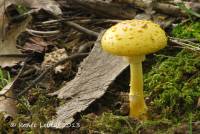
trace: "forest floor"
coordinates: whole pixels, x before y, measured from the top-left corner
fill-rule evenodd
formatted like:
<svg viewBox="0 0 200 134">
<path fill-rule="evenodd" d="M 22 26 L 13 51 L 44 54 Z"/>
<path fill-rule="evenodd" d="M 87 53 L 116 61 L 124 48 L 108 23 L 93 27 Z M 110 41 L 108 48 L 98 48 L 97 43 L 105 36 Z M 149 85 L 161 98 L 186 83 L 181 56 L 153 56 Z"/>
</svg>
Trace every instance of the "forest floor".
<svg viewBox="0 0 200 134">
<path fill-rule="evenodd" d="M 65 103 L 66 99 L 59 99 L 55 96 L 48 95 L 58 90 L 67 82 L 74 79 L 78 70 L 80 64 L 85 57 L 79 57 L 60 65 L 59 68 L 54 68 L 47 73 L 43 78 L 36 82 L 33 81 L 45 71 L 42 69 L 57 61 L 56 57 L 63 56 L 63 51 L 66 50 L 68 56 L 79 52 L 90 53 L 96 40 L 95 36 L 81 32 L 65 24 L 64 21 L 68 21 L 72 21 L 82 26 L 98 33 L 108 28 L 116 23 L 124 19 L 111 16 L 106 17 L 78 7 L 65 6 L 64 2 L 60 1 L 63 13 L 64 20 L 52 22 L 48 21 L 56 18 L 47 12 L 41 11 L 32 15 L 32 20 L 28 27 L 40 31 L 54 31 L 59 29 L 61 32 L 51 35 L 36 35 L 39 33 L 31 33 L 26 32 L 22 33 L 18 39 L 18 43 L 19 47 L 25 54 L 29 54 L 31 58 L 27 58 L 25 65 L 20 64 L 10 67 L 0 68 L 0 90 L 13 80 L 23 67 L 23 71 L 18 80 L 16 94 L 19 94 L 30 85 L 32 85 L 30 89 L 18 97 L 17 114 L 13 120 L 9 118 L 5 120 L 4 114 L 0 114 L 0 134 L 12 133 L 21 134 L 45 134 L 49 133 L 80 134 L 133 134 L 137 133 L 144 134 L 200 134 L 200 25 L 199 18 L 190 13 L 188 16 L 173 17 L 173 22 L 163 21 L 165 30 L 170 39 L 167 47 L 157 53 L 146 56 L 146 60 L 143 63 L 145 100 L 148 107 L 148 120 L 143 122 L 133 119 L 128 116 L 129 108 L 128 94 L 129 90 L 129 68 L 126 68 L 109 87 L 105 94 L 100 98 L 93 102 L 86 110 L 76 114 L 74 122 L 69 126 L 63 129 L 56 130 L 37 124 L 45 124 L 56 115 L 56 108 Z M 163 19 L 171 17 L 160 14 L 159 18 Z M 19 8 L 16 12 L 24 12 L 25 9 Z M 140 9 L 138 14 L 143 13 Z M 35 124 L 37 126 L 28 126 Z M 17 126 L 12 126 L 13 123 Z"/>
</svg>

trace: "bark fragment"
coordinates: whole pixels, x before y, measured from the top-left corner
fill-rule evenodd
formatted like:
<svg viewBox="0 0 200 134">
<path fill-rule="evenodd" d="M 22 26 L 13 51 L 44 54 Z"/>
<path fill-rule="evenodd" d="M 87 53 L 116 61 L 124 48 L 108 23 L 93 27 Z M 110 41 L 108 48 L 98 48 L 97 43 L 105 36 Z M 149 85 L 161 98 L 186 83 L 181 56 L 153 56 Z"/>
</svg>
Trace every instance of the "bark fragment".
<svg viewBox="0 0 200 134">
<path fill-rule="evenodd" d="M 101 48 L 100 41 L 100 36 L 89 56 L 83 61 L 75 78 L 71 81 L 66 83 L 59 91 L 52 94 L 53 95 L 58 95 L 58 98 L 63 99 L 67 99 L 66 103 L 58 108 L 57 111 L 57 117 L 51 121 L 52 127 L 58 128 L 60 129 L 73 122 L 74 120 L 73 116 L 77 114 L 79 112 L 83 111 L 93 102 L 97 99 L 101 97 L 105 93 L 109 86 L 115 79 L 128 65 L 129 64 L 120 57 L 116 56 L 114 56 L 104 52 Z"/>
</svg>

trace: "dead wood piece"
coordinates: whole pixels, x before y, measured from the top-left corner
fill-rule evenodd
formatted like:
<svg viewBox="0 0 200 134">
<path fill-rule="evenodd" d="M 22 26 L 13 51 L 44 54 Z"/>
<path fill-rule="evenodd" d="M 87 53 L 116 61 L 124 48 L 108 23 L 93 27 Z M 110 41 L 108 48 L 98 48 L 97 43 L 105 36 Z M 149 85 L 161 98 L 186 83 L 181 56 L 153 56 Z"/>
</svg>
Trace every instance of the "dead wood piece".
<svg viewBox="0 0 200 134">
<path fill-rule="evenodd" d="M 102 16 L 111 17 L 116 17 L 124 19 L 127 19 L 134 18 L 134 17 L 136 14 L 136 10 L 133 8 L 128 8 L 128 6 L 123 4 L 119 4 L 108 2 L 110 1 L 98 0 L 76 0 L 70 1 L 72 0 L 67 0 L 67 3 L 70 5 L 78 7 L 76 6 L 78 6 L 82 8 L 93 12 L 98 14 Z"/>
<path fill-rule="evenodd" d="M 83 111 L 93 102 L 97 99 L 103 96 L 109 86 L 115 79 L 128 65 L 128 63 L 119 57 L 115 56 L 113 56 L 105 52 L 101 49 L 100 42 L 101 35 L 100 35 L 96 43 L 89 56 L 82 62 L 78 72 L 76 76 L 73 80 L 69 82 L 58 91 L 51 94 L 52 95 L 58 95 L 58 98 L 62 98 L 68 99 L 64 105 L 60 106 L 57 110 L 57 117 L 48 123 L 52 123 L 52 127 L 60 129 L 65 127 L 67 125 L 74 121 L 74 120 L 73 116 L 77 114 L 79 112 Z"/>
<path fill-rule="evenodd" d="M 136 9 L 133 7 L 144 10 L 147 13 L 151 14 L 152 10 L 159 11 L 157 12 L 163 13 L 168 15 L 177 16 L 187 16 L 187 14 L 183 11 L 174 3 L 175 4 L 170 3 L 158 2 L 154 0 L 116 0 L 117 2 L 106 1 L 106 2 L 103 0 L 72 0 L 74 1 L 67 0 L 67 2 L 69 5 L 76 6 L 74 7 L 80 6 L 83 8 L 91 11 L 98 14 L 103 15 L 111 16 L 126 19 L 132 19 L 136 14 Z M 199 12 L 200 10 L 200 3 L 196 2 L 184 2 L 184 4 L 193 10 L 197 12 Z"/>
<path fill-rule="evenodd" d="M 180 9 L 176 6 L 171 4 L 161 3 L 156 3 L 153 8 L 157 11 L 162 12 L 162 13 L 174 16 L 185 16 L 187 15 L 180 10 L 182 9 Z"/>
<path fill-rule="evenodd" d="M 130 3 L 135 5 L 135 6 L 144 10 L 150 6 L 152 6 L 151 7 L 152 9 L 162 13 L 174 16 L 187 16 L 187 14 L 178 7 L 175 3 L 173 4 L 169 3 L 165 3 L 154 1 L 151 2 L 153 3 L 148 2 L 146 2 L 143 0 L 132 0 L 127 3 Z M 200 10 L 200 3 L 196 2 L 184 2 L 184 4 L 193 10 L 197 12 L 199 12 Z M 145 0 L 147 1 L 149 0 Z M 150 5 L 149 4 L 150 3 Z"/>
</svg>

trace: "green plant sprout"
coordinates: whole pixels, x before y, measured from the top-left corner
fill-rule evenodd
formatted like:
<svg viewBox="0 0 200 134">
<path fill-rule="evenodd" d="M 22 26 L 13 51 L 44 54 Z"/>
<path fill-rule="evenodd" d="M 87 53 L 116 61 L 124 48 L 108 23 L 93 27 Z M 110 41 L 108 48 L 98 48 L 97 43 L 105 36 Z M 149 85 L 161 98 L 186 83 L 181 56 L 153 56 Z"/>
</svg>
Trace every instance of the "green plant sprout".
<svg viewBox="0 0 200 134">
<path fill-rule="evenodd" d="M 6 72 L 6 75 L 2 69 L 0 69 L 0 90 L 4 88 L 2 87 L 5 87 L 10 81 L 11 83 L 11 77 L 9 72 Z"/>
<path fill-rule="evenodd" d="M 200 40 L 200 22 L 191 22 L 193 23 L 188 23 L 177 25 L 172 31 L 172 35 L 179 38 L 183 38 L 187 39 L 190 38 L 194 38 L 198 40 L 199 42 Z"/>
<path fill-rule="evenodd" d="M 192 127 L 192 113 L 190 113 L 189 116 L 189 125 L 188 123 L 189 127 L 189 134 L 192 134 L 193 133 L 192 130 L 193 132 Z"/>
</svg>

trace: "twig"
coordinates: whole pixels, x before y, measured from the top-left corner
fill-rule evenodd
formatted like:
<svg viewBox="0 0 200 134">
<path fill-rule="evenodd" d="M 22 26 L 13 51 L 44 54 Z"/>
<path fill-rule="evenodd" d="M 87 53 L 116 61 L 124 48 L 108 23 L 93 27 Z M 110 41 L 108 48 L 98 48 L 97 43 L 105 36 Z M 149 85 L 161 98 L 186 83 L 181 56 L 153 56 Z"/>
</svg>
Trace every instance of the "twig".
<svg viewBox="0 0 200 134">
<path fill-rule="evenodd" d="M 55 34 L 49 35 L 40 35 L 29 32 L 30 35 L 41 38 L 47 37 L 51 37 L 56 35 Z"/>
<path fill-rule="evenodd" d="M 54 68 L 59 65 L 65 63 L 66 61 L 75 59 L 80 57 L 84 57 L 88 55 L 88 53 L 77 53 L 79 54 L 75 54 L 59 61 L 46 69 L 35 79 L 31 82 L 29 86 L 20 92 L 17 96 L 17 98 L 18 98 L 25 93 L 36 84 L 40 81 L 41 81 L 41 78 L 42 80 L 44 76 Z"/>
<path fill-rule="evenodd" d="M 200 46 L 200 44 L 198 43 L 193 42 L 198 40 L 196 40 L 192 39 L 194 40 L 188 39 L 184 39 L 172 37 L 169 37 L 169 38 L 181 41 L 187 43 L 191 44 L 198 47 Z"/>
<path fill-rule="evenodd" d="M 63 23 L 65 24 L 72 27 L 77 30 L 79 31 L 87 34 L 95 37 L 98 37 L 99 33 L 93 31 L 79 25 L 71 21 L 68 21 Z"/>
<path fill-rule="evenodd" d="M 173 37 L 168 37 L 170 41 L 171 42 L 181 46 L 181 47 L 186 48 L 191 50 L 200 52 L 200 44 L 196 43 L 193 42 L 186 39 L 175 38 Z"/>
<path fill-rule="evenodd" d="M 30 68 L 32 69 L 27 70 L 21 74 L 21 77 L 25 77 L 25 76 L 33 74 L 36 70 L 35 68 Z"/>
<path fill-rule="evenodd" d="M 107 19 L 71 19 L 70 21 L 76 21 L 77 23 L 77 21 L 81 23 L 90 22 L 102 22 L 117 23 L 123 21 L 121 20 Z M 51 20 L 42 22 L 42 24 L 46 25 L 47 24 L 57 23 L 58 22 L 68 21 L 70 20 L 68 19 L 59 19 L 57 20 Z"/>
<path fill-rule="evenodd" d="M 88 42 L 80 46 L 78 50 L 79 53 L 85 52 L 86 50 L 94 45 L 94 43 L 95 42 L 92 41 Z"/>
<path fill-rule="evenodd" d="M 0 57 L 16 57 L 23 58 L 28 56 L 30 55 L 24 54 L 0 54 Z"/>
<path fill-rule="evenodd" d="M 63 22 L 63 23 L 77 30 L 78 31 L 79 31 L 92 36 L 97 37 L 99 36 L 99 33 L 95 32 L 80 25 L 71 21 L 67 21 Z M 53 20 L 49 22 L 51 23 L 54 22 L 52 23 L 59 21 L 63 21 L 64 19 L 63 18 L 59 16 L 58 18 L 57 16 L 57 20 Z M 38 31 L 39 34 L 41 31 Z M 49 23 L 48 21 L 47 23 Z"/>
<path fill-rule="evenodd" d="M 48 35 L 57 34 L 61 31 L 57 30 L 51 31 L 38 31 L 26 28 L 26 31 L 30 33 L 37 34 L 43 34 Z"/>
<path fill-rule="evenodd" d="M 44 22 L 41 24 L 48 24 L 53 23 L 60 22 L 60 21 L 69 26 L 75 29 L 80 32 L 85 33 L 92 36 L 97 37 L 98 37 L 99 33 L 96 32 L 82 26 L 74 22 L 70 21 L 63 21 L 66 19 L 60 18 L 56 19 L 58 20 L 53 20 Z"/>
</svg>

